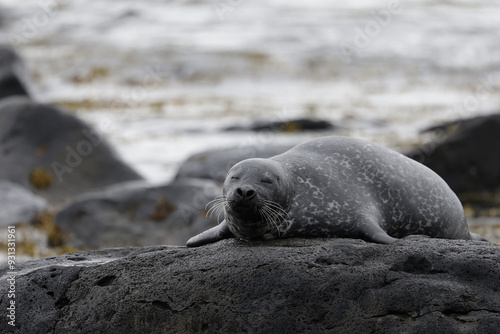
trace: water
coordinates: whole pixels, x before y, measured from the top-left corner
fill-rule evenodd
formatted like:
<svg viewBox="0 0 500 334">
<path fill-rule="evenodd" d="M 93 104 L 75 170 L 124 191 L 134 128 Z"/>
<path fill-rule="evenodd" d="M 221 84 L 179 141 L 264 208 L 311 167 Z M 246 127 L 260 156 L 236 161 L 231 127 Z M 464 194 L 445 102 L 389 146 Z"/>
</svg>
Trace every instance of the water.
<svg viewBox="0 0 500 334">
<path fill-rule="evenodd" d="M 418 130 L 437 122 L 498 111 L 500 79 L 500 3 L 496 1 L 357 1 L 353 3 L 322 1 L 166 1 L 116 1 L 67 1 L 1 0 L 2 14 L 7 17 L 1 39 L 12 42 L 24 59 L 34 82 L 34 94 L 38 100 L 63 106 L 89 122 L 106 134 L 124 159 L 154 183 L 169 180 L 182 160 L 191 154 L 208 148 L 256 143 L 285 143 L 325 134 L 273 134 L 225 133 L 218 131 L 222 127 L 259 118 L 283 119 L 299 116 L 320 117 L 344 127 L 338 134 L 366 138 L 402 151 L 424 140 Z"/>
</svg>

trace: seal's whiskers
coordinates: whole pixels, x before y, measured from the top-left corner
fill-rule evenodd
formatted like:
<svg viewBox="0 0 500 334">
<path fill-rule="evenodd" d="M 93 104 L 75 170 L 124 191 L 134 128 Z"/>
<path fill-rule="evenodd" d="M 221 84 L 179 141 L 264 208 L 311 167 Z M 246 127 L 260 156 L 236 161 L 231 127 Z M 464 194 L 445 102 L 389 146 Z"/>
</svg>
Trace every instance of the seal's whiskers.
<svg viewBox="0 0 500 334">
<path fill-rule="evenodd" d="M 289 215 L 287 211 L 282 208 L 279 204 L 273 201 L 269 200 L 265 200 L 261 201 L 264 202 L 265 206 L 271 210 L 279 217 L 283 220 L 288 221 L 289 219 Z"/>
<path fill-rule="evenodd" d="M 275 218 L 272 213 L 268 210 L 269 208 L 265 206 L 259 210 L 259 212 L 263 220 L 268 226 L 269 230 L 270 229 L 274 228 L 278 233 L 278 236 L 280 236 L 280 231 L 278 226 L 274 218 Z"/>
<path fill-rule="evenodd" d="M 280 231 L 279 227 L 278 222 L 283 221 L 288 225 L 288 221 L 289 217 L 287 212 L 277 203 L 273 201 L 269 200 L 260 200 L 260 206 L 259 211 L 264 220 L 270 229 L 274 228 L 278 232 L 278 236 L 280 236 Z"/>
<path fill-rule="evenodd" d="M 217 215 L 217 222 L 220 223 L 220 216 L 223 212 L 225 217 L 225 208 L 228 203 L 226 196 L 222 195 L 219 195 L 213 200 L 208 203 L 205 207 L 205 210 L 208 206 L 212 205 L 206 214 L 207 217 L 211 217 L 214 213 Z"/>
</svg>

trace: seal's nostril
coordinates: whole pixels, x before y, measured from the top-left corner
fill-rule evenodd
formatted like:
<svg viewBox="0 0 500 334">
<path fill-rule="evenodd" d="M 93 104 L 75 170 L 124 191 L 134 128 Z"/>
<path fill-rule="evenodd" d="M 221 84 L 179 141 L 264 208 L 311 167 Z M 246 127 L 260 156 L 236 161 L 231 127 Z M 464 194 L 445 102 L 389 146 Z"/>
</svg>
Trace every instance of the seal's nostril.
<svg viewBox="0 0 500 334">
<path fill-rule="evenodd" d="M 238 196 L 243 199 L 250 199 L 252 198 L 256 195 L 255 190 L 252 189 L 248 187 L 244 187 L 242 188 L 237 188 L 235 191 Z"/>
</svg>

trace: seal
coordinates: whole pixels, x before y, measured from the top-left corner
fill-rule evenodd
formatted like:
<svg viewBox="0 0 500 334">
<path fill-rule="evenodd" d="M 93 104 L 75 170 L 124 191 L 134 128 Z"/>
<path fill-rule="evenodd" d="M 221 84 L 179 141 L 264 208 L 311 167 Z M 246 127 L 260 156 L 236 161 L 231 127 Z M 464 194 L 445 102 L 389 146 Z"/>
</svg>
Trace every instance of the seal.
<svg viewBox="0 0 500 334">
<path fill-rule="evenodd" d="M 359 238 L 371 242 L 389 244 L 409 235 L 423 235 L 435 238 L 478 240 L 486 240 L 469 232 L 462 205 L 456 195 L 440 177 L 427 167 L 388 148 L 363 140 L 337 136 L 313 139 L 298 145 L 284 153 L 267 159 L 247 159 L 233 166 L 229 171 L 223 184 L 223 195 L 214 200 L 209 213 L 224 214 L 224 220 L 218 225 L 188 240 L 187 247 L 195 247 L 232 237 L 248 240 L 264 240 L 295 237 L 310 238 Z"/>
</svg>

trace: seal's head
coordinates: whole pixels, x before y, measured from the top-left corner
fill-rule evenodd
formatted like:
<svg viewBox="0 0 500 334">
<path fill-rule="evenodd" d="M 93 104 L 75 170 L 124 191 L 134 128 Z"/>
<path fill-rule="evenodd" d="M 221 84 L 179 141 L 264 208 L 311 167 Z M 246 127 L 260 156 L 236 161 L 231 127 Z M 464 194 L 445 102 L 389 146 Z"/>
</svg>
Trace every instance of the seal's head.
<svg viewBox="0 0 500 334">
<path fill-rule="evenodd" d="M 273 160 L 267 159 L 249 159 L 241 162 L 232 167 L 228 173 L 224 182 L 223 193 L 225 197 L 225 215 L 229 228 L 234 235 L 240 238 L 249 240 L 254 239 L 263 239 L 272 238 L 279 233 L 278 227 L 279 223 L 288 219 L 287 212 L 291 196 L 290 192 L 291 188 L 288 174 L 281 164 Z"/>
</svg>

